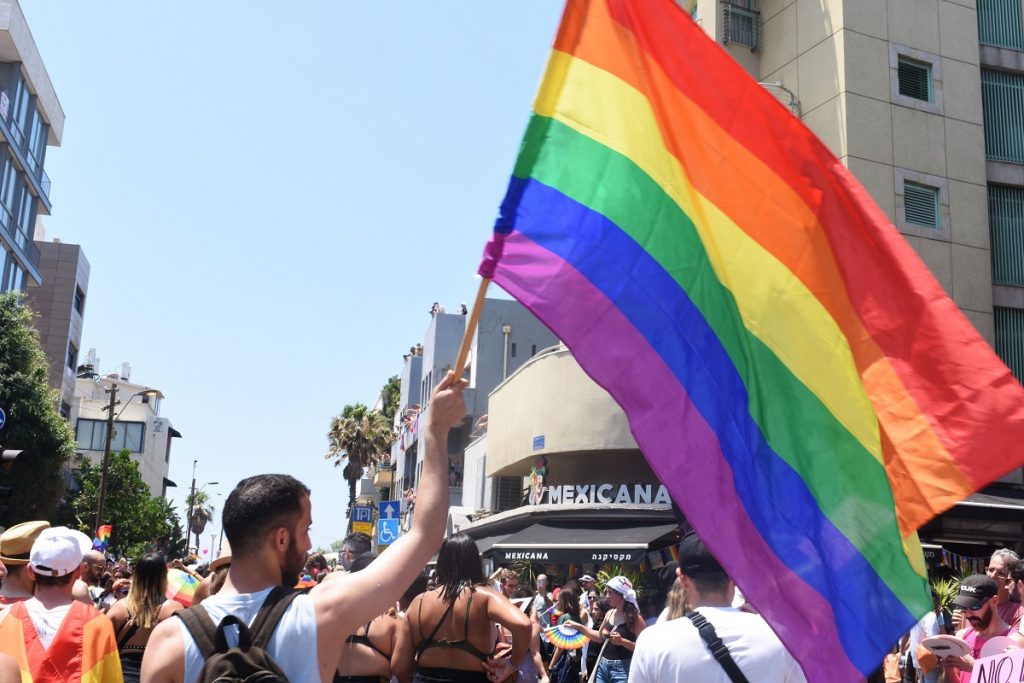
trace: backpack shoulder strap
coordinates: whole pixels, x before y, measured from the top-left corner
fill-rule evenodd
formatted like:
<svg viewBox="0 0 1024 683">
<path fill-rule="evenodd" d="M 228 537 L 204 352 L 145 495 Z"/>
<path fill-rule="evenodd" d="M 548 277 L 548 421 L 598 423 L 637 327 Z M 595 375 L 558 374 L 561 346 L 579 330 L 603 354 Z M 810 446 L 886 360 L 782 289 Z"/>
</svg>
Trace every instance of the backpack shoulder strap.
<svg viewBox="0 0 1024 683">
<path fill-rule="evenodd" d="M 280 620 L 292 602 L 303 592 L 289 587 L 277 586 L 268 595 L 249 628 L 253 645 L 263 648 L 267 645 Z"/>
<path fill-rule="evenodd" d="M 216 651 L 215 639 L 217 628 L 206 610 L 200 605 L 196 605 L 189 608 L 175 612 L 174 616 L 180 618 L 197 646 L 204 660 L 209 659 Z"/>
<path fill-rule="evenodd" d="M 698 630 L 700 636 L 716 660 L 720 664 L 732 683 L 749 683 L 746 677 L 732 658 L 727 647 L 719 637 L 712 624 L 702 615 L 695 610 L 686 615 Z"/>
</svg>

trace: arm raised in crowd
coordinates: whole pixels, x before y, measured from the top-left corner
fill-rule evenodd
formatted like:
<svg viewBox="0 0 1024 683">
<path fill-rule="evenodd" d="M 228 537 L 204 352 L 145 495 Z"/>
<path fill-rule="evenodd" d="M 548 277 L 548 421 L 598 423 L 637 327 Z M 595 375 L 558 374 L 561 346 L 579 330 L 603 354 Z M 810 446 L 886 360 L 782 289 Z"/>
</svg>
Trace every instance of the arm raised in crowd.
<svg viewBox="0 0 1024 683">
<path fill-rule="evenodd" d="M 311 593 L 316 609 L 319 651 L 322 659 L 327 652 L 335 652 L 329 666 L 336 665 L 337 645 L 360 625 L 381 614 L 408 588 L 440 546 L 447 519 L 449 500 L 447 439 L 449 430 L 459 424 L 466 414 L 463 392 L 469 383 L 449 372 L 432 393 L 425 426 L 421 431 L 420 442 L 424 452 L 424 463 L 417 493 L 416 515 L 412 528 L 388 548 L 387 552 L 361 571 L 321 585 Z"/>
</svg>

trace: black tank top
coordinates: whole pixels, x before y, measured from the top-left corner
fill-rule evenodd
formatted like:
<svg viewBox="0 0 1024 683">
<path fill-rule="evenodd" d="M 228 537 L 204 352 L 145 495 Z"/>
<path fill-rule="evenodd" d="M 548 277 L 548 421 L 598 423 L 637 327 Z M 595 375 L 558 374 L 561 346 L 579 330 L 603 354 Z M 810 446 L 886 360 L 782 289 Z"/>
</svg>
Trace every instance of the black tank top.
<svg viewBox="0 0 1024 683">
<path fill-rule="evenodd" d="M 436 634 L 445 620 L 451 612 L 458 597 L 454 598 L 431 633 L 416 648 L 417 661 L 426 649 L 441 648 L 456 649 L 475 657 L 482 661 L 486 661 L 490 654 L 482 652 L 468 640 L 470 621 L 470 610 L 474 594 L 471 587 L 466 604 L 464 622 L 464 638 L 457 640 L 440 639 L 434 640 Z M 421 596 L 418 613 L 419 628 L 421 635 L 424 631 L 422 620 L 422 605 L 424 601 Z"/>
<path fill-rule="evenodd" d="M 633 655 L 633 651 L 624 646 L 612 644 L 610 641 L 604 651 L 604 659 L 613 660 L 630 660 Z M 635 633 L 625 624 L 620 624 L 615 631 L 625 639 L 635 642 L 637 637 Z"/>
</svg>

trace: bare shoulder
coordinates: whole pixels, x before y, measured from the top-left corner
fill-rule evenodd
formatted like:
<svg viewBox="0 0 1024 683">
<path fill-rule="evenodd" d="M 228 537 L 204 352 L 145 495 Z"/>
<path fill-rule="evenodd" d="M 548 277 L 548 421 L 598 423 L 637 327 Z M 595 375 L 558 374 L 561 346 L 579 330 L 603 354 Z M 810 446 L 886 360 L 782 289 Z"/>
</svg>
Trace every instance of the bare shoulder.
<svg viewBox="0 0 1024 683">
<path fill-rule="evenodd" d="M 179 627 L 175 619 L 164 621 L 158 624 L 151 635 L 146 647 L 142 664 L 141 679 L 147 683 L 181 683 L 184 677 L 184 648 Z"/>
<path fill-rule="evenodd" d="M 166 600 L 161 607 L 158 617 L 158 621 L 163 621 L 184 608 L 182 604 L 174 600 Z"/>
</svg>

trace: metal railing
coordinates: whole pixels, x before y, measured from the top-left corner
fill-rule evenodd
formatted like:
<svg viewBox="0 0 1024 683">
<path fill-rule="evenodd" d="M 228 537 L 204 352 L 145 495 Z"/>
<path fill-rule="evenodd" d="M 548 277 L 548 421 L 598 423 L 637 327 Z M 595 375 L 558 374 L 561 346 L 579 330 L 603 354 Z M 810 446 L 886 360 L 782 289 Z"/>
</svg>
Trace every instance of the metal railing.
<svg viewBox="0 0 1024 683">
<path fill-rule="evenodd" d="M 979 42 L 983 44 L 1020 50 L 1024 50 L 1024 24 L 1022 24 L 1022 8 L 1020 0 L 977 0 L 977 10 L 979 34 Z"/>
<path fill-rule="evenodd" d="M 986 157 L 991 160 L 1024 163 L 1024 75 L 982 68 L 981 75 Z"/>
<path fill-rule="evenodd" d="M 753 3 L 746 3 L 741 0 L 721 0 L 723 11 L 723 43 L 736 43 L 748 46 L 752 51 L 758 49 L 761 32 L 761 21 L 760 12 L 748 5 Z"/>
<path fill-rule="evenodd" d="M 1024 310 L 1012 308 L 994 307 L 995 336 L 995 346 L 997 354 L 1006 364 L 1019 382 L 1024 376 Z"/>
<path fill-rule="evenodd" d="M 994 284 L 1024 286 L 1024 189 L 1011 187 L 988 185 L 988 207 L 991 236 L 991 251 L 993 280 Z"/>
</svg>

